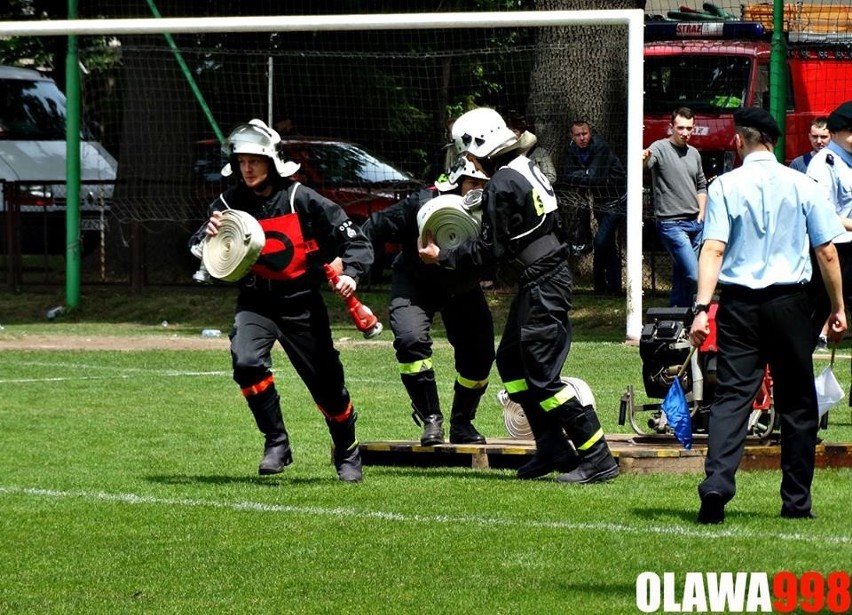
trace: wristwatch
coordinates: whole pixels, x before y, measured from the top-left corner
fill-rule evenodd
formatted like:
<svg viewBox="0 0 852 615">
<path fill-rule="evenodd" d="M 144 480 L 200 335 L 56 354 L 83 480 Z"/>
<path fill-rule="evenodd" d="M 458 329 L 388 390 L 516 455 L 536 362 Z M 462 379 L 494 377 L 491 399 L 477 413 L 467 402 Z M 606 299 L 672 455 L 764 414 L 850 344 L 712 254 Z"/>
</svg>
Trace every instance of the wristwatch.
<svg viewBox="0 0 852 615">
<path fill-rule="evenodd" d="M 695 303 L 691 309 L 693 315 L 697 315 L 701 312 L 708 312 L 709 308 L 708 304 Z"/>
</svg>

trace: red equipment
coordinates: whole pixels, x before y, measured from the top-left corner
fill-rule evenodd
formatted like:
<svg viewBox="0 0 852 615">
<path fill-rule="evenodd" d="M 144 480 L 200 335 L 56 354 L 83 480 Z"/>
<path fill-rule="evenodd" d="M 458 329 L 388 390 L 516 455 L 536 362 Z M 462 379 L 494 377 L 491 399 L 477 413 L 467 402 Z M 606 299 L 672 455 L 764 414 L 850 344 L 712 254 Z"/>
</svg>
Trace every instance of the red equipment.
<svg viewBox="0 0 852 615">
<path fill-rule="evenodd" d="M 351 317 L 357 329 L 363 333 L 364 337 L 368 339 L 378 335 L 382 332 L 383 327 L 369 307 L 360 302 L 354 294 L 344 299 Z M 331 265 L 325 263 L 323 267 L 327 278 L 334 286 L 339 282 L 339 277 Z"/>
</svg>

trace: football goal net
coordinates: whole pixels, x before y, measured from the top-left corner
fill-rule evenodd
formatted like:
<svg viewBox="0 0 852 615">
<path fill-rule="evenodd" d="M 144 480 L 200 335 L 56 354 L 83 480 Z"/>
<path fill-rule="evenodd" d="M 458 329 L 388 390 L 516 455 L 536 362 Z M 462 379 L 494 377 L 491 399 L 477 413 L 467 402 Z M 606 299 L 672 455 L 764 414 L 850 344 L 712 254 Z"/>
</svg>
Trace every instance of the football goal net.
<svg viewBox="0 0 852 615">
<path fill-rule="evenodd" d="M 185 240 L 204 220 L 207 204 L 223 189 L 221 142 L 235 125 L 258 117 L 278 129 L 296 162 L 302 163 L 303 182 L 329 195 L 358 219 L 438 177 L 444 169 L 448 121 L 477 105 L 496 108 L 512 125 L 537 134 L 539 154 L 551 160 L 564 221 L 580 243 L 597 207 L 617 207 L 625 216 L 618 238 L 626 297 L 626 339 L 638 340 L 642 329 L 643 257 L 643 219 L 642 178 L 643 14 L 642 10 L 520 11 L 305 16 L 272 14 L 254 16 L 202 17 L 162 15 L 152 1 L 119 3 L 130 8 L 118 17 L 82 13 L 78 19 L 0 22 L 0 37 L 38 40 L 75 36 L 81 87 L 79 119 L 85 139 L 100 144 L 116 160 L 114 191 L 97 213 L 104 222 L 89 222 L 83 210 L 82 229 L 98 229 L 100 236 L 99 277 L 119 282 L 141 257 L 150 283 L 185 281 L 194 270 Z M 627 177 L 612 195 L 593 194 L 567 186 L 559 176 L 573 121 L 585 120 L 623 162 Z M 572 257 L 579 286 L 589 282 L 592 259 L 580 248 Z M 59 67 L 54 75 L 58 84 L 72 83 Z M 172 279 L 160 279 L 178 263 L 183 267 Z"/>
</svg>

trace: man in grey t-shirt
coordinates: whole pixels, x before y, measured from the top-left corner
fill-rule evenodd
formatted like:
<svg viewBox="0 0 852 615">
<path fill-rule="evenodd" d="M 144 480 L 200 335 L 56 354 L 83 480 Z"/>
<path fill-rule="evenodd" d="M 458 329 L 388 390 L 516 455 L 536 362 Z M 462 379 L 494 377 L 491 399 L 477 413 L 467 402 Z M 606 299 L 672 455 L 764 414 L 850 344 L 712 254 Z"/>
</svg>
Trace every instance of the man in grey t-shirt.
<svg viewBox="0 0 852 615">
<path fill-rule="evenodd" d="M 698 150 L 687 144 L 694 130 L 694 114 L 689 108 L 681 107 L 672 112 L 670 137 L 656 141 L 643 151 L 644 166 L 651 171 L 654 208 L 657 228 L 661 242 L 671 256 L 673 267 L 670 306 L 691 307 L 697 282 L 698 271 L 697 256 L 701 242 L 707 184 Z"/>
</svg>

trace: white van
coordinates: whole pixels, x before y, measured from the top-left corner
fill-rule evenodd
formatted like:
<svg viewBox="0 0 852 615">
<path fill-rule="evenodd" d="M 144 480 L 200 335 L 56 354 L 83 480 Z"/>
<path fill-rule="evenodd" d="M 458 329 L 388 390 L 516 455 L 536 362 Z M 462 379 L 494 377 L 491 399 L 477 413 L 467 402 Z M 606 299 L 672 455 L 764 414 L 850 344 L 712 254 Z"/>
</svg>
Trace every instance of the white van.
<svg viewBox="0 0 852 615">
<path fill-rule="evenodd" d="M 53 80 L 33 70 L 0 65 L 0 197 L 0 211 L 3 215 L 4 233 L 14 232 L 22 253 L 65 253 L 66 159 L 66 99 Z M 103 223 L 103 215 L 112 196 L 118 162 L 97 142 L 81 137 L 81 230 L 84 234 L 99 231 Z M 8 204 L 14 205 L 18 213 L 16 228 L 6 229 Z"/>
</svg>

